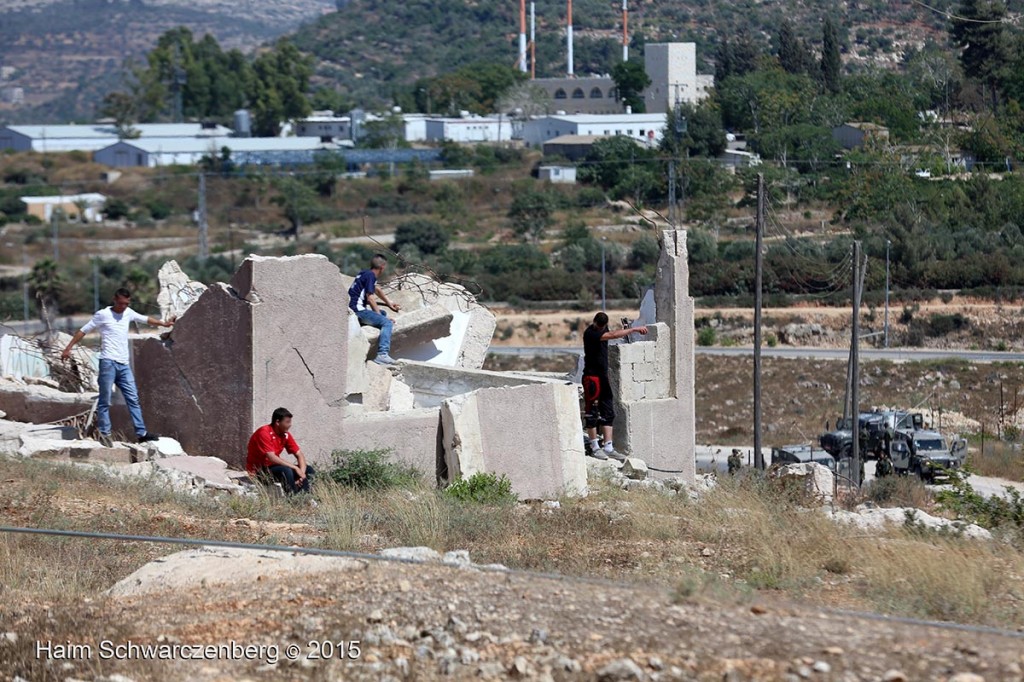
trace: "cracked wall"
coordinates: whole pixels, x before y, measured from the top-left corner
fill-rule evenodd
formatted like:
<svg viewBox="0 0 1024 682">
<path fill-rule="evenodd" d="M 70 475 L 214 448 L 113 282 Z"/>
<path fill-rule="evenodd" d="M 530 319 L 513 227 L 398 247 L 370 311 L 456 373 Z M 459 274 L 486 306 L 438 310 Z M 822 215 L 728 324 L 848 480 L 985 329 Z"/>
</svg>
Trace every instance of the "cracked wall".
<svg viewBox="0 0 1024 682">
<path fill-rule="evenodd" d="M 662 235 L 662 247 L 657 269 L 653 300 L 655 324 L 651 325 L 648 337 L 632 336 L 633 342 L 609 346 L 609 379 L 616 397 L 615 439 L 617 446 L 627 454 L 643 459 L 652 467 L 681 476 L 691 482 L 695 477 L 695 413 L 694 304 L 688 290 L 688 268 L 685 230 L 665 230 Z M 648 318 L 652 315 L 650 298 L 645 297 L 641 315 Z"/>
</svg>

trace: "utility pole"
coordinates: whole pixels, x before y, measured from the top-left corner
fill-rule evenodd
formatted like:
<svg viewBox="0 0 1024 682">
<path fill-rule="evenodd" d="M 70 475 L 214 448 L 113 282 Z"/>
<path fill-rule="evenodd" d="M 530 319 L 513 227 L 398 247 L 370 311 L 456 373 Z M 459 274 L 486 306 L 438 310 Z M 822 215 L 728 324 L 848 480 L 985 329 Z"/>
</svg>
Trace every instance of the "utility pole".
<svg viewBox="0 0 1024 682">
<path fill-rule="evenodd" d="M 765 214 L 765 198 L 764 175 L 759 173 L 757 177 L 757 204 L 755 266 L 755 299 L 754 322 L 754 453 L 755 467 L 762 471 L 765 467 L 761 439 L 762 431 L 761 374 L 762 318 L 762 309 L 763 237 Z"/>
<path fill-rule="evenodd" d="M 601 272 L 602 278 L 602 289 L 601 293 L 602 305 L 601 311 L 606 312 L 606 264 L 605 266 L 606 258 L 606 245 L 607 237 L 601 237 L 602 257 L 602 268 Z"/>
<path fill-rule="evenodd" d="M 673 230 L 677 228 L 676 205 L 676 171 L 675 160 L 674 155 L 669 161 L 668 173 L 669 177 L 668 188 L 668 200 L 669 204 L 668 211 L 668 215 L 670 226 Z"/>
<path fill-rule="evenodd" d="M 851 363 L 851 381 L 850 385 L 851 405 L 851 424 L 852 438 L 851 477 L 857 487 L 861 487 L 860 472 L 859 411 L 859 338 L 860 332 L 859 315 L 862 281 L 861 242 L 855 241 L 853 245 L 853 297 Z"/>
<path fill-rule="evenodd" d="M 889 323 L 890 280 L 890 251 L 891 241 L 887 239 L 886 246 L 886 280 L 885 303 L 884 341 L 884 347 L 889 349 L 889 332 L 890 328 Z"/>
<path fill-rule="evenodd" d="M 55 263 L 59 262 L 59 248 L 58 225 L 58 214 L 61 210 L 55 207 L 51 213 L 52 232 L 53 234 L 52 240 L 53 244 L 54 260 Z"/>
<path fill-rule="evenodd" d="M 205 173 L 199 173 L 199 194 L 197 215 L 199 232 L 199 245 L 198 258 L 199 262 L 204 262 L 209 255 L 208 242 L 207 205 Z"/>
<path fill-rule="evenodd" d="M 99 278 L 98 259 L 94 258 L 92 263 L 93 267 L 94 305 L 93 310 L 99 310 Z"/>
</svg>

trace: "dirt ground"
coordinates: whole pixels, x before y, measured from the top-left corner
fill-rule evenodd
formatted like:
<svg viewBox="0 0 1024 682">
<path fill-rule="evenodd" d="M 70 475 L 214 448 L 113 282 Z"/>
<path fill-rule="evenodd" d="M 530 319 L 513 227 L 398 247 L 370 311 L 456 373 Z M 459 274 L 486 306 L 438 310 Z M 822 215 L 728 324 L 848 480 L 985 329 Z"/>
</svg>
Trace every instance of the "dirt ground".
<svg viewBox="0 0 1024 682">
<path fill-rule="evenodd" d="M 931 348 L 954 348 L 992 350 L 1024 350 L 1024 316 L 1020 302 L 1002 304 L 954 296 L 946 303 L 939 299 L 912 304 L 893 304 L 890 309 L 890 346 L 912 345 Z M 765 339 L 785 345 L 843 348 L 849 345 L 851 308 L 804 305 L 787 308 L 766 308 L 763 313 Z M 571 310 L 514 311 L 498 309 L 494 346 L 554 346 L 577 347 L 582 345 L 581 334 L 592 319 L 594 313 Z M 710 325 L 716 328 L 716 345 L 751 345 L 753 341 L 753 310 L 749 308 L 697 308 L 694 318 L 698 327 Z M 911 323 L 928 324 L 933 315 L 950 316 L 963 315 L 962 327 L 945 334 L 929 336 L 927 332 L 914 337 L 910 334 Z M 883 307 L 865 306 L 862 310 L 862 334 L 884 330 L 884 311 Z M 631 309 L 608 310 L 610 320 L 616 325 L 622 317 L 633 319 L 638 311 Z M 881 344 L 880 335 L 867 343 Z M 821 328 L 812 332 L 807 329 L 810 324 Z"/>
<path fill-rule="evenodd" d="M 7 675 L 18 674 L 31 679 L 98 679 L 120 673 L 132 679 L 251 680 L 429 679 L 768 680 L 1021 680 L 1021 638 L 866 619 L 767 599 L 741 605 L 710 604 L 701 598 L 673 595 L 662 588 L 490 573 L 431 565 L 417 566 L 373 563 L 333 572 L 120 599 L 98 597 L 82 609 L 17 614 L 5 626 L 25 634 L 12 643 L 0 643 L 0 660 Z M 103 650 L 128 643 L 199 645 L 233 642 L 243 646 L 278 646 L 278 654 L 256 660 L 142 661 L 100 660 Z M 91 658 L 78 648 L 76 658 L 48 663 L 35 659 L 40 643 L 91 645 Z M 302 656 L 313 654 L 322 658 L 288 660 L 291 646 Z"/>
</svg>

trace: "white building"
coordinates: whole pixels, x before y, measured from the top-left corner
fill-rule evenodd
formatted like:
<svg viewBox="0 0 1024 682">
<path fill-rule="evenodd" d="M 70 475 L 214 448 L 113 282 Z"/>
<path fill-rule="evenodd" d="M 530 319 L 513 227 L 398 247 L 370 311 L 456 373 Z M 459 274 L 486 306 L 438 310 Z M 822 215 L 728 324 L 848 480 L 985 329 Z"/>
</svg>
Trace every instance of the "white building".
<svg viewBox="0 0 1024 682">
<path fill-rule="evenodd" d="M 26 212 L 44 222 L 49 222 L 55 211 L 59 211 L 69 218 L 75 219 L 81 222 L 98 222 L 102 220 L 102 210 L 107 200 L 106 196 L 96 193 L 50 196 L 28 196 L 20 197 L 21 201 L 26 204 Z"/>
<path fill-rule="evenodd" d="M 316 112 L 307 118 L 295 121 L 295 134 L 299 137 L 317 137 L 324 141 L 341 140 L 352 140 L 352 125 L 350 116 L 336 116 L 330 111 L 325 112 Z"/>
<path fill-rule="evenodd" d="M 488 142 L 498 142 L 510 140 L 512 131 L 511 120 L 507 117 L 488 118 L 472 116 L 457 118 L 427 118 L 425 122 L 426 141 L 431 142 L 479 143 Z"/>
<path fill-rule="evenodd" d="M 573 166 L 540 166 L 538 169 L 538 179 L 545 180 L 555 184 L 576 184 L 577 180 L 577 169 Z"/>
<path fill-rule="evenodd" d="M 523 124 L 523 141 L 530 146 L 537 147 L 552 139 L 566 135 L 606 137 L 620 135 L 651 145 L 660 144 L 666 120 L 664 113 L 648 114 L 623 114 L 602 115 L 560 115 L 535 118 Z"/>
<path fill-rule="evenodd" d="M 112 124 L 90 124 L 86 125 L 15 125 L 0 127 L 0 150 L 48 152 L 95 151 L 111 145 L 119 140 L 117 128 Z M 176 124 L 133 124 L 132 129 L 137 132 L 139 140 L 163 139 L 225 137 L 233 133 L 231 129 L 218 125 L 195 123 Z"/>
<path fill-rule="evenodd" d="M 219 156 L 224 148 L 229 149 L 232 155 L 247 153 L 268 153 L 305 152 L 326 149 L 337 149 L 334 145 L 325 144 L 317 137 L 261 138 L 241 138 L 220 137 L 207 139 L 195 138 L 121 140 L 95 152 L 95 162 L 114 167 L 156 167 L 172 165 L 195 165 L 205 156 Z"/>
<path fill-rule="evenodd" d="M 647 43 L 644 48 L 645 70 L 652 83 L 644 93 L 646 111 L 653 113 L 664 113 L 677 101 L 693 104 L 705 98 L 715 82 L 712 75 L 697 75 L 696 43 Z"/>
</svg>

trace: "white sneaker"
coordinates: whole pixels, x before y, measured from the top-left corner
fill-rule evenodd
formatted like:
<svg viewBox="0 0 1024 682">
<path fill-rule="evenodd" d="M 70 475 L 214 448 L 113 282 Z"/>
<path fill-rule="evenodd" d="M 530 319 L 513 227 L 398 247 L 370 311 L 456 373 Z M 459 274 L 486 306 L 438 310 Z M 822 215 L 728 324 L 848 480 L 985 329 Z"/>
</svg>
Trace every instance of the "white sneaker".
<svg viewBox="0 0 1024 682">
<path fill-rule="evenodd" d="M 604 452 L 601 448 L 594 449 L 587 446 L 587 452 L 588 456 L 598 460 L 604 461 L 608 459 L 607 455 Z"/>
<path fill-rule="evenodd" d="M 387 365 L 396 364 L 397 361 L 391 356 L 388 354 L 379 354 L 374 360 L 375 363 L 382 365 Z"/>
</svg>

